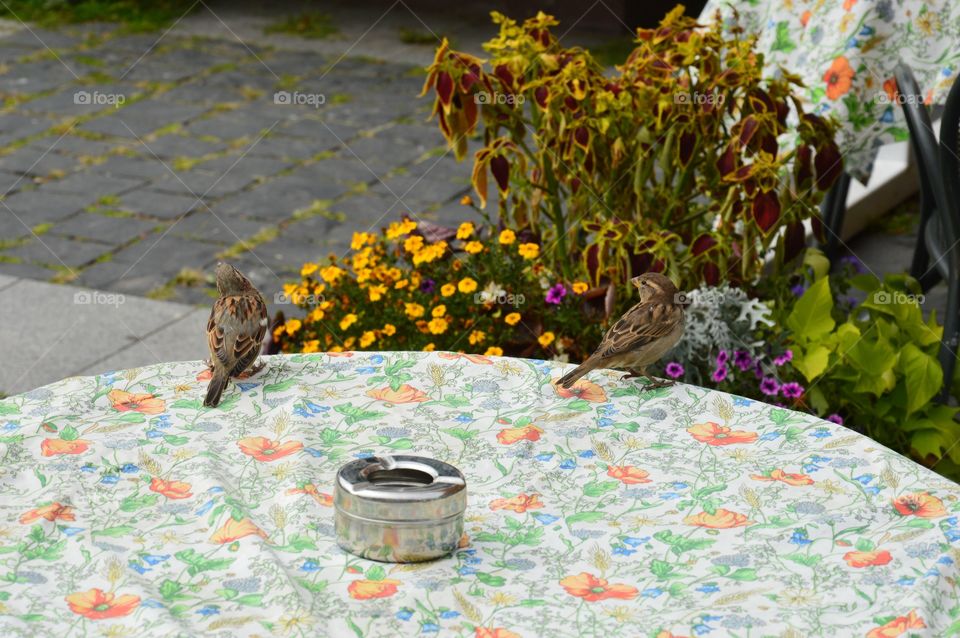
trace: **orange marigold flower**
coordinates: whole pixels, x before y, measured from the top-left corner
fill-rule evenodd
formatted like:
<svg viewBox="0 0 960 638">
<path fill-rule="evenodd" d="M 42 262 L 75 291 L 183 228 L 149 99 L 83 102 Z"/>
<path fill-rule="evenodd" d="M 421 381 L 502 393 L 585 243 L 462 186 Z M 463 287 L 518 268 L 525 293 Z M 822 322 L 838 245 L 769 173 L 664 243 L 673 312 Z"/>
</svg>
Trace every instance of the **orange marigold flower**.
<svg viewBox="0 0 960 638">
<path fill-rule="evenodd" d="M 498 442 L 505 445 L 511 445 L 522 440 L 537 441 L 544 430 L 536 426 L 532 425 L 527 425 L 522 427 L 502 429 L 497 435 Z"/>
<path fill-rule="evenodd" d="M 157 477 L 153 477 L 150 486 L 150 490 L 160 494 L 172 500 L 183 499 L 193 496 L 191 492 L 191 484 L 179 481 L 169 481 L 163 480 Z"/>
<path fill-rule="evenodd" d="M 348 588 L 348 592 L 353 599 L 360 600 L 365 600 L 379 598 L 386 598 L 396 594 L 401 581 L 392 579 L 383 579 L 381 580 L 359 580 L 351 582 Z"/>
<path fill-rule="evenodd" d="M 708 514 L 706 511 L 696 515 L 687 516 L 683 520 L 684 524 L 712 529 L 727 529 L 744 526 L 752 525 L 753 523 L 745 515 L 721 508 L 716 510 L 714 514 Z"/>
<path fill-rule="evenodd" d="M 609 466 L 607 472 L 608 476 L 621 481 L 622 483 L 631 485 L 652 482 L 647 478 L 650 474 L 646 471 L 629 465 L 627 466 Z"/>
<path fill-rule="evenodd" d="M 435 349 L 435 345 L 434 343 L 430 343 L 428 344 L 422 348 L 422 351 L 427 352 L 433 352 Z"/>
<path fill-rule="evenodd" d="M 431 312 L 431 316 L 435 318 L 442 317 L 446 315 L 447 310 L 445 305 L 441 304 L 433 308 Z"/>
<path fill-rule="evenodd" d="M 303 264 L 300 272 L 301 276 L 305 278 L 308 277 L 318 270 L 319 267 L 317 263 L 308 262 Z"/>
<path fill-rule="evenodd" d="M 43 456 L 47 457 L 64 454 L 71 455 L 84 453 L 88 448 L 89 442 L 81 439 L 69 440 L 48 438 L 41 441 L 41 451 Z"/>
<path fill-rule="evenodd" d="M 415 303 L 405 303 L 405 312 L 409 318 L 417 318 L 423 316 L 425 310 L 423 306 L 419 304 Z"/>
<path fill-rule="evenodd" d="M 477 282 L 473 279 L 469 277 L 461 279 L 457 286 L 458 289 L 461 293 L 468 294 L 475 291 L 478 287 Z"/>
<path fill-rule="evenodd" d="M 301 328 L 302 324 L 301 320 L 295 319 L 288 319 L 285 323 L 283 327 L 286 332 L 288 336 L 292 336 Z"/>
<path fill-rule="evenodd" d="M 589 285 L 584 282 L 576 282 L 572 284 L 572 291 L 576 294 L 582 294 L 589 289 Z"/>
<path fill-rule="evenodd" d="M 814 480 L 809 476 L 804 474 L 787 473 L 780 469 L 774 469 L 768 473 L 761 475 L 751 475 L 752 479 L 760 481 L 779 481 L 792 486 L 802 486 L 814 484 Z"/>
<path fill-rule="evenodd" d="M 209 539 L 212 543 L 223 544 L 231 543 L 247 536 L 254 535 L 267 539 L 267 534 L 252 522 L 248 517 L 238 521 L 229 516 L 225 522 Z"/>
<path fill-rule="evenodd" d="M 441 286 L 440 292 L 443 297 L 449 297 L 455 294 L 457 290 L 456 284 L 449 283 Z"/>
<path fill-rule="evenodd" d="M 76 592 L 65 597 L 71 611 L 90 620 L 98 620 L 126 616 L 133 612 L 139 605 L 141 600 L 139 596 L 129 594 L 119 595 L 113 593 L 105 592 L 98 588 L 93 588 L 84 592 Z"/>
<path fill-rule="evenodd" d="M 57 520 L 68 521 L 76 521 L 74 511 L 72 506 L 62 504 L 58 502 L 54 502 L 47 505 L 32 509 L 22 514 L 19 520 L 20 524 L 29 524 L 41 518 L 52 522 Z"/>
<path fill-rule="evenodd" d="M 888 564 L 892 561 L 892 556 L 887 550 L 881 551 L 855 551 L 847 552 L 843 557 L 849 566 L 857 568 L 861 568 L 871 566 L 880 566 Z"/>
<path fill-rule="evenodd" d="M 529 510 L 543 508 L 544 504 L 540 500 L 540 495 L 535 493 L 533 494 L 526 494 L 522 493 L 509 499 L 501 498 L 495 499 L 489 503 L 490 510 L 509 510 L 518 513 L 523 513 Z"/>
<path fill-rule="evenodd" d="M 855 71 L 850 65 L 849 60 L 844 56 L 838 56 L 832 63 L 830 67 L 825 73 L 822 80 L 827 83 L 826 94 L 830 100 L 836 100 L 848 93 L 852 85 L 852 80 L 855 75 Z"/>
<path fill-rule="evenodd" d="M 897 498 L 893 499 L 892 503 L 894 507 L 901 515 L 906 516 L 912 515 L 923 518 L 935 518 L 944 516 L 948 513 L 940 499 L 925 492 L 916 493 L 903 495 Z"/>
<path fill-rule="evenodd" d="M 637 588 L 624 584 L 609 584 L 607 580 L 595 576 L 585 571 L 575 576 L 568 576 L 560 580 L 559 584 L 572 596 L 583 598 L 586 602 L 593 602 L 612 598 L 629 600 L 635 598 L 639 592 Z"/>
<path fill-rule="evenodd" d="M 565 388 L 554 383 L 554 389 L 559 396 L 565 398 L 573 398 L 582 399 L 589 402 L 603 403 L 607 401 L 607 396 L 602 388 L 597 384 L 584 379 L 580 379 L 573 384 L 570 388 Z"/>
<path fill-rule="evenodd" d="M 396 327 L 390 323 L 384 325 L 383 329 L 383 333 L 387 336 L 393 336 L 396 332 Z"/>
<path fill-rule="evenodd" d="M 483 244 L 478 241 L 471 241 L 464 244 L 464 249 L 467 253 L 472 254 L 477 254 L 483 250 Z"/>
<path fill-rule="evenodd" d="M 297 452 L 303 448 L 303 443 L 296 441 L 289 441 L 285 443 L 278 441 L 273 441 L 264 437 L 248 437 L 240 440 L 237 443 L 243 453 L 259 461 L 266 462 L 270 462 Z"/>
<path fill-rule="evenodd" d="M 504 229 L 499 235 L 498 239 L 500 244 L 507 245 L 514 243 L 516 239 L 516 235 L 514 231 L 509 229 Z"/>
<path fill-rule="evenodd" d="M 690 427 L 686 431 L 699 441 L 714 446 L 718 446 L 753 443 L 758 437 L 757 432 L 738 431 L 734 431 L 727 427 L 714 422 L 697 423 Z"/>
<path fill-rule="evenodd" d="M 460 200 L 460 204 L 465 206 L 469 206 L 473 204 L 472 198 L 468 195 L 464 195 Z"/>
<path fill-rule="evenodd" d="M 487 348 L 483 355 L 490 356 L 503 356 L 503 351 L 501 347 L 492 346 Z"/>
<path fill-rule="evenodd" d="M 430 397 L 424 392 L 408 384 L 403 384 L 397 390 L 393 390 L 389 385 L 379 389 L 372 389 L 367 391 L 366 395 L 377 400 L 395 404 L 414 403 L 421 403 L 430 400 Z"/>
<path fill-rule="evenodd" d="M 518 254 L 526 260 L 532 260 L 539 256 L 540 248 L 538 244 L 532 243 L 523 243 L 518 246 Z"/>
<path fill-rule="evenodd" d="M 162 399 L 156 398 L 151 394 L 135 394 L 119 390 L 112 390 L 107 395 L 112 404 L 113 408 L 119 411 L 134 411 L 152 415 L 159 414 L 165 411 L 165 403 Z"/>
<path fill-rule="evenodd" d="M 555 336 L 553 332 L 548 331 L 541 334 L 538 338 L 538 342 L 541 346 L 545 348 L 549 346 L 555 340 Z"/>
<path fill-rule="evenodd" d="M 446 331 L 449 326 L 449 322 L 443 318 L 434 318 L 427 324 L 431 334 L 442 334 Z"/>
<path fill-rule="evenodd" d="M 504 322 L 511 326 L 515 325 L 520 322 L 522 317 L 520 313 L 515 312 L 507 314 L 504 318 Z"/>
<path fill-rule="evenodd" d="M 912 629 L 921 629 L 927 627 L 923 619 L 918 617 L 915 610 L 911 610 L 907 616 L 900 616 L 879 627 L 874 628 L 866 634 L 866 638 L 895 638 L 903 634 Z"/>
</svg>

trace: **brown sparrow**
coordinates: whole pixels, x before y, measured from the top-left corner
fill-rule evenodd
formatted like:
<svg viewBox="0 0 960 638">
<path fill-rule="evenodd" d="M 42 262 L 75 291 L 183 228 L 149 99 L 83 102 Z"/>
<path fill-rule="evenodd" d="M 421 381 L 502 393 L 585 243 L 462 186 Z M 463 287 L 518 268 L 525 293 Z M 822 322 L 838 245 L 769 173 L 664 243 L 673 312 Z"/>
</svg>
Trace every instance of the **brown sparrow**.
<svg viewBox="0 0 960 638">
<path fill-rule="evenodd" d="M 606 367 L 626 369 L 629 373 L 623 379 L 642 376 L 650 382 L 647 389 L 672 385 L 673 381 L 655 380 L 647 374 L 646 367 L 656 362 L 678 342 L 683 333 L 684 311 L 675 286 L 670 279 L 660 273 L 646 273 L 630 280 L 640 292 L 640 302 L 629 310 L 608 330 L 596 351 L 586 361 L 556 382 L 567 389 L 584 375 L 597 368 Z"/>
<path fill-rule="evenodd" d="M 220 262 L 216 270 L 217 287 L 220 296 L 214 303 L 207 326 L 207 337 L 211 360 L 212 375 L 204 402 L 206 407 L 214 407 L 219 404 L 222 393 L 231 377 L 237 377 L 257 360 L 268 323 L 267 306 L 261 294 L 245 276 L 233 266 Z M 253 369 L 251 375 L 263 368 L 262 364 Z"/>
</svg>

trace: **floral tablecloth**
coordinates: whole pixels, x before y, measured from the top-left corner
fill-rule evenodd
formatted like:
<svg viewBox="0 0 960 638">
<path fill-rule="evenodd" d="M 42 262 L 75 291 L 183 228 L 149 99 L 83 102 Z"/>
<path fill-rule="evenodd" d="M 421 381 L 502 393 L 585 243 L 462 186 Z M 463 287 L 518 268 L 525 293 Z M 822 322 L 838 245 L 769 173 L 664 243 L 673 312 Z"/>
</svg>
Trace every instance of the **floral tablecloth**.
<svg viewBox="0 0 960 638">
<path fill-rule="evenodd" d="M 773 74 L 781 66 L 802 79 L 807 87 L 807 102 L 814 113 L 835 115 L 842 125 L 838 138 L 847 172 L 863 181 L 867 180 L 878 145 L 909 139 L 901 108 L 896 104 L 893 71 L 900 58 L 911 67 L 928 103 L 942 103 L 960 69 L 960 2 L 953 0 L 757 0 L 750 2 L 732 2 L 728 0 L 710 0 L 701 14 L 705 21 L 712 20 L 718 8 L 724 20 L 732 23 L 734 7 L 739 14 L 739 23 L 749 33 L 758 35 L 759 50 L 765 54 L 766 68 Z"/>
<path fill-rule="evenodd" d="M 483 638 L 594 636 L 851 636 L 948 635 L 960 629 L 960 591 L 958 585 L 960 487 L 842 427 L 795 412 L 687 385 L 644 392 L 611 370 L 592 374 L 567 392 L 551 384 L 569 365 L 539 361 L 440 353 L 346 353 L 268 357 L 264 371 L 229 388 L 219 409 L 200 407 L 207 376 L 200 362 L 171 363 L 94 377 L 72 378 L 0 402 L 0 636 L 465 636 Z M 458 465 L 468 477 L 469 502 L 462 548 L 445 560 L 410 566 L 368 562 L 339 551 L 333 539 L 330 487 L 337 467 L 355 457 L 399 451 L 429 455 Z"/>
</svg>

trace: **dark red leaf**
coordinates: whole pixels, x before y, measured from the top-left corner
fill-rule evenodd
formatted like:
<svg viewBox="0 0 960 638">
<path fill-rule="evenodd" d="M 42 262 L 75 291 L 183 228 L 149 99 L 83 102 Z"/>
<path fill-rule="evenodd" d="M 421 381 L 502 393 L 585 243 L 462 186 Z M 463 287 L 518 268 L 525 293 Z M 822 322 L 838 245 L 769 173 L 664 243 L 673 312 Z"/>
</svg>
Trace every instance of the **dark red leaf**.
<svg viewBox="0 0 960 638">
<path fill-rule="evenodd" d="M 716 263 L 709 262 L 702 265 L 702 276 L 704 281 L 707 285 L 714 286 L 718 285 L 720 281 L 720 269 Z"/>
<path fill-rule="evenodd" d="M 758 121 L 752 116 L 747 116 L 741 123 L 739 138 L 741 145 L 745 146 L 749 144 L 759 125 Z"/>
<path fill-rule="evenodd" d="M 814 163 L 816 171 L 816 185 L 822 191 L 827 191 L 841 174 L 843 170 L 843 161 L 836 144 L 831 141 L 819 148 L 814 159 Z"/>
<path fill-rule="evenodd" d="M 499 64 L 495 69 L 494 73 L 504 84 L 508 88 L 512 88 L 514 84 L 514 77 L 507 66 L 503 64 Z"/>
<path fill-rule="evenodd" d="M 735 161 L 735 153 L 732 145 L 728 145 L 724 153 L 717 159 L 717 168 L 721 176 L 725 176 L 733 172 L 736 168 Z"/>
<path fill-rule="evenodd" d="M 568 110 L 573 111 L 578 110 L 579 106 L 578 102 L 571 96 L 564 97 L 564 103 Z"/>
<path fill-rule="evenodd" d="M 752 212 L 754 220 L 763 232 L 769 231 L 776 223 L 780 217 L 781 207 L 777 194 L 773 191 L 759 193 L 754 197 L 752 207 Z"/>
<path fill-rule="evenodd" d="M 460 84 L 462 92 L 468 93 L 470 89 L 475 83 L 479 81 L 478 75 L 472 72 L 467 72 L 462 75 L 460 79 Z"/>
<path fill-rule="evenodd" d="M 811 225 L 813 234 L 817 241 L 821 243 L 826 242 L 826 236 L 824 230 L 824 226 L 819 215 L 815 215 L 811 217 Z"/>
<path fill-rule="evenodd" d="M 707 234 L 702 234 L 694 241 L 690 249 L 695 257 L 705 252 L 717 244 L 717 241 L 711 236 Z"/>
<path fill-rule="evenodd" d="M 776 157 L 778 150 L 778 143 L 775 135 L 771 134 L 765 134 L 760 141 L 760 146 L 762 150 Z"/>
<path fill-rule="evenodd" d="M 795 171 L 795 178 L 797 189 L 807 189 L 807 186 L 812 177 L 812 169 L 811 165 L 812 155 L 812 151 L 810 147 L 806 145 L 802 145 L 797 148 Z"/>
<path fill-rule="evenodd" d="M 549 97 L 549 90 L 544 86 L 540 86 L 535 89 L 534 96 L 537 103 L 541 108 L 546 109 Z"/>
<path fill-rule="evenodd" d="M 499 189 L 501 193 L 505 193 L 508 189 L 509 185 L 509 162 L 504 156 L 496 156 L 491 159 L 489 164 L 491 172 L 496 180 Z"/>
<path fill-rule="evenodd" d="M 442 71 L 437 75 L 436 89 L 439 99 L 444 106 L 448 106 L 451 102 L 454 86 L 453 80 L 449 73 Z"/>
<path fill-rule="evenodd" d="M 679 155 L 679 161 L 682 166 L 686 167 L 689 163 L 692 157 L 696 142 L 696 135 L 692 132 L 683 132 L 679 138 L 679 145 L 678 149 Z"/>
<path fill-rule="evenodd" d="M 586 149 L 589 144 L 590 138 L 590 134 L 588 129 L 584 126 L 580 126 L 575 129 L 574 134 L 574 139 L 576 144 L 582 148 Z"/>
<path fill-rule="evenodd" d="M 790 261 L 802 252 L 805 246 L 805 231 L 803 222 L 799 221 L 794 221 L 787 225 L 784 237 L 784 257 L 785 261 Z"/>
</svg>

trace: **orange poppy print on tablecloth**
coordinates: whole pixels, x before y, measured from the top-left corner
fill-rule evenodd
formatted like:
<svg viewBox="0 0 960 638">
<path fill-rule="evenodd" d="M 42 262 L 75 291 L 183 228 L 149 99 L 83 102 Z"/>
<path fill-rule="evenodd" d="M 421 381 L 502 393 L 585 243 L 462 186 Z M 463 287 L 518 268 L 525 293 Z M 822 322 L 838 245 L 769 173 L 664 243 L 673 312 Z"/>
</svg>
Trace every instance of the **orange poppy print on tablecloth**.
<svg viewBox="0 0 960 638">
<path fill-rule="evenodd" d="M 543 508 L 544 504 L 540 500 L 540 494 L 526 494 L 522 493 L 514 497 L 508 499 L 504 498 L 494 499 L 489 505 L 491 510 L 509 510 L 518 513 L 523 513 L 529 510 Z"/>
<path fill-rule="evenodd" d="M 684 524 L 712 529 L 727 529 L 750 525 L 754 524 L 745 515 L 725 509 L 719 508 L 712 514 L 705 512 L 685 517 L 683 520 Z"/>
<path fill-rule="evenodd" d="M 396 594 L 401 581 L 392 579 L 383 579 L 381 580 L 359 580 L 351 582 L 348 587 L 348 592 L 351 597 L 357 600 L 364 600 L 382 598 L 386 598 Z"/>
<path fill-rule="evenodd" d="M 119 595 L 109 592 L 105 592 L 98 588 L 93 588 L 84 592 L 77 592 L 64 597 L 71 611 L 90 620 L 99 620 L 120 617 L 130 615 L 140 604 L 141 597 L 129 594 Z"/>
<path fill-rule="evenodd" d="M 248 437 L 238 441 L 237 444 L 243 453 L 261 462 L 271 462 L 299 451 L 303 448 L 303 444 L 296 441 L 290 441 L 283 443 L 271 440 L 264 437 Z"/>
<path fill-rule="evenodd" d="M 903 495 L 897 498 L 893 499 L 892 503 L 897 512 L 903 516 L 916 516 L 922 518 L 935 518 L 944 516 L 948 513 L 941 500 L 925 492 Z"/>
<path fill-rule="evenodd" d="M 747 444 L 755 442 L 759 436 L 756 432 L 740 431 L 733 430 L 729 427 L 720 425 L 714 422 L 696 423 L 688 429 L 687 427 L 687 432 L 695 439 L 705 444 L 716 446 L 721 446 L 737 444 Z"/>
<path fill-rule="evenodd" d="M 165 402 L 151 394 L 136 394 L 119 390 L 111 390 L 107 396 L 111 403 L 113 408 L 119 411 L 133 411 L 151 415 L 162 414 L 165 410 Z"/>
<path fill-rule="evenodd" d="M 824 73 L 823 80 L 826 84 L 826 95 L 831 100 L 836 100 L 849 92 L 852 85 L 852 81 L 855 75 L 855 71 L 850 65 L 849 60 L 843 56 L 838 56 L 832 63 L 829 69 Z"/>
<path fill-rule="evenodd" d="M 577 575 L 568 576 L 560 580 L 560 584 L 570 595 L 581 598 L 589 603 L 609 599 L 618 599 L 629 600 L 635 598 L 639 593 L 638 588 L 625 584 L 611 584 L 605 579 L 599 578 L 587 572 L 583 572 Z"/>
<path fill-rule="evenodd" d="M 172 480 L 163 480 L 157 477 L 153 477 L 150 486 L 150 490 L 164 496 L 169 499 L 173 500 L 184 499 L 193 496 L 190 484 L 185 482 Z"/>
<path fill-rule="evenodd" d="M 37 520 L 42 519 L 49 521 L 75 521 L 76 519 L 73 507 L 56 502 L 47 505 L 32 509 L 22 514 L 18 521 L 22 524 L 30 524 Z"/>
</svg>

